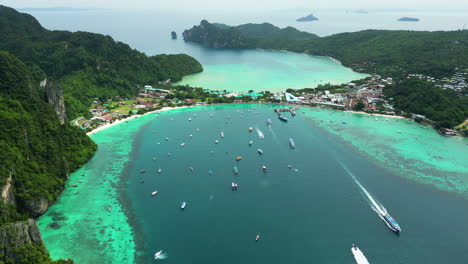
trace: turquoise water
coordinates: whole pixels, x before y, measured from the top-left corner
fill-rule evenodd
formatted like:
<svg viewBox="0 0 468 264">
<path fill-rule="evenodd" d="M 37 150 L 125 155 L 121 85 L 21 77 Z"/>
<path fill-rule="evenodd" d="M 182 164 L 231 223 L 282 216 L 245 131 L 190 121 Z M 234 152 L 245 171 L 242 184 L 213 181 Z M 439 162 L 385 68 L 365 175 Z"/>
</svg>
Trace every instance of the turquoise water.
<svg viewBox="0 0 468 264">
<path fill-rule="evenodd" d="M 77 188 L 67 188 L 58 201 L 38 222 L 46 244 L 53 257 L 72 257 L 79 263 L 153 263 L 152 254 L 162 249 L 167 254 L 164 263 L 286 263 L 353 263 L 350 245 L 356 243 L 372 263 L 460 263 L 467 259 L 468 208 L 466 187 L 467 165 L 463 158 L 467 156 L 466 139 L 440 137 L 433 130 L 405 120 L 368 117 L 363 115 L 306 108 L 298 109 L 297 116 L 284 123 L 277 119 L 270 105 L 251 104 L 216 106 L 178 110 L 145 116 L 97 133 L 93 138 L 100 145 L 97 154 L 83 169 L 71 175 L 70 184 L 83 180 Z M 398 220 L 403 230 L 400 237 L 391 232 L 373 210 L 352 176 L 356 177 L 372 196 Z M 260 140 L 256 132 L 248 133 L 249 126 L 263 131 L 265 138 Z M 234 192 L 229 189 L 232 181 L 239 183 L 239 190 Z M 295 140 L 296 150 L 289 147 L 289 137 Z M 273 124 L 269 129 L 266 125 L 266 118 L 272 118 Z M 233 174 L 233 166 L 240 168 L 238 177 Z M 187 201 L 187 208 L 182 212 L 180 203 Z M 258 155 L 256 148 L 262 148 L 265 155 Z M 262 165 L 269 167 L 265 174 L 261 169 Z M 262 235 L 259 242 L 254 241 L 257 234 Z M 234 161 L 237 156 L 244 157 L 241 161 Z M 249 148 L 248 140 L 255 141 Z M 158 195 L 150 196 L 157 189 Z M 112 212 L 105 210 L 110 205 Z"/>
<path fill-rule="evenodd" d="M 184 77 L 178 84 L 187 84 L 194 87 L 202 87 L 215 90 L 224 90 L 237 92 L 253 90 L 257 92 L 266 91 L 284 91 L 289 88 L 297 89 L 304 88 L 314 88 L 321 84 L 329 83 L 334 84 L 346 83 L 355 80 L 364 78 L 369 75 L 354 72 L 348 68 L 342 66 L 340 62 L 324 57 L 316 57 L 286 52 L 258 50 L 227 50 L 219 51 L 213 50 L 212 59 L 206 60 L 203 72 Z M 218 53 L 222 53 L 222 60 L 216 59 L 221 55 Z"/>
</svg>

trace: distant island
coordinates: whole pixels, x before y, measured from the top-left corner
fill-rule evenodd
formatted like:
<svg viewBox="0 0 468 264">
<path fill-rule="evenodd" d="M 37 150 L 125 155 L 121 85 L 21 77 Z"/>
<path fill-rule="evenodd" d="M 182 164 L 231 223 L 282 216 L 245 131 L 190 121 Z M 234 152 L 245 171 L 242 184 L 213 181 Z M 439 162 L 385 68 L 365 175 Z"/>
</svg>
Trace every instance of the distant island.
<svg viewBox="0 0 468 264">
<path fill-rule="evenodd" d="M 311 21 L 315 21 L 320 20 L 312 14 L 310 14 L 304 17 L 302 17 L 296 20 L 296 21 L 301 22 Z"/>
<path fill-rule="evenodd" d="M 409 17 L 403 17 L 399 19 L 398 20 L 398 21 L 409 22 L 417 22 L 421 19 Z"/>
<path fill-rule="evenodd" d="M 368 11 L 367 10 L 359 9 L 360 10 L 355 10 L 354 13 L 361 14 L 368 14 Z"/>
<path fill-rule="evenodd" d="M 177 33 L 173 31 L 171 33 L 171 38 L 173 39 L 177 39 Z"/>
</svg>

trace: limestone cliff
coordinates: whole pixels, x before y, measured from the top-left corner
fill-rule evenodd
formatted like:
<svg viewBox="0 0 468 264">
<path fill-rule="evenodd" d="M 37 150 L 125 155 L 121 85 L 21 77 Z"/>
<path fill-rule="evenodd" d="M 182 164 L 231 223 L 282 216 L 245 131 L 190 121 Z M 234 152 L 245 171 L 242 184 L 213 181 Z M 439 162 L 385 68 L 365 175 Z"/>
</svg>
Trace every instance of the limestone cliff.
<svg viewBox="0 0 468 264">
<path fill-rule="evenodd" d="M 62 87 L 57 83 L 45 80 L 45 81 L 40 84 L 45 86 L 44 87 L 48 103 L 52 105 L 54 110 L 57 114 L 59 118 L 60 124 L 64 124 L 66 117 L 65 106 Z"/>
<path fill-rule="evenodd" d="M 24 246 L 34 245 L 39 247 L 46 252 L 46 250 L 43 246 L 41 235 L 39 230 L 36 224 L 33 219 L 29 219 L 22 222 L 17 222 L 4 225 L 0 227 L 0 260 L 4 259 L 5 260 L 9 259 L 13 260 L 18 259 L 21 253 L 18 249 Z"/>
</svg>

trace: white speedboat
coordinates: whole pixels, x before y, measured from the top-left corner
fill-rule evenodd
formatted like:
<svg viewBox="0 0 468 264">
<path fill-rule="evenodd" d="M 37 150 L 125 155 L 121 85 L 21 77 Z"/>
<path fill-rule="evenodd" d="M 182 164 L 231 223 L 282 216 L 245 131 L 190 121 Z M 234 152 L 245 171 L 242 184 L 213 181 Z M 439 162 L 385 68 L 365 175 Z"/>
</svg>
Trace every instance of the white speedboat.
<svg viewBox="0 0 468 264">
<path fill-rule="evenodd" d="M 158 192 L 159 191 L 155 191 L 150 194 L 153 196 L 155 196 Z"/>
<path fill-rule="evenodd" d="M 215 144 L 218 144 L 219 142 L 219 140 L 215 140 Z"/>
<path fill-rule="evenodd" d="M 221 132 L 221 138 L 224 138 L 224 134 L 225 133 Z"/>
<path fill-rule="evenodd" d="M 156 260 L 160 259 L 160 257 L 162 254 L 163 250 L 161 250 L 157 252 L 154 254 L 154 259 Z"/>
<path fill-rule="evenodd" d="M 185 146 L 185 143 L 181 143 L 180 145 L 181 147 Z"/>
</svg>

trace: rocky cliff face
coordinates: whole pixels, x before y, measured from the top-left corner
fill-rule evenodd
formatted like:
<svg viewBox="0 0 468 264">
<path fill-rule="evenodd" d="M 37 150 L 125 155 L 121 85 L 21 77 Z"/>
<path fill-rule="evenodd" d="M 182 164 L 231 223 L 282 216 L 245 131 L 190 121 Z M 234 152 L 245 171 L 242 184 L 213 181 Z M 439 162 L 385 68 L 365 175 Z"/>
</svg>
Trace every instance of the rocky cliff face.
<svg viewBox="0 0 468 264">
<path fill-rule="evenodd" d="M 205 20 L 202 20 L 199 26 L 195 26 L 188 30 L 185 30 L 182 34 L 184 41 L 188 41 L 197 43 L 201 44 L 205 46 L 216 48 L 245 48 L 243 44 L 243 38 L 240 32 L 234 29 L 228 30 L 222 29 L 212 24 Z"/>
<path fill-rule="evenodd" d="M 49 205 L 47 199 L 43 198 L 42 198 L 38 200 L 32 200 L 26 201 L 26 206 L 28 210 L 32 216 L 37 217 L 45 213 L 48 208 Z"/>
<path fill-rule="evenodd" d="M 18 258 L 18 248 L 26 245 L 33 244 L 37 246 L 43 246 L 41 235 L 38 228 L 36 224 L 31 218 L 26 221 L 7 224 L 1 227 L 0 228 L 0 260 L 5 259 L 13 259 L 13 260 Z"/>
<path fill-rule="evenodd" d="M 1 192 L 1 198 L 5 204 L 14 204 L 15 202 L 15 198 L 13 193 L 12 178 L 11 172 L 10 175 L 6 180 L 6 184 L 2 187 Z"/>
<path fill-rule="evenodd" d="M 62 87 L 57 83 L 52 82 L 50 81 L 44 80 L 40 85 L 44 87 L 48 103 L 52 105 L 54 110 L 57 114 L 59 118 L 60 124 L 64 124 L 66 117 L 65 106 Z"/>
</svg>

